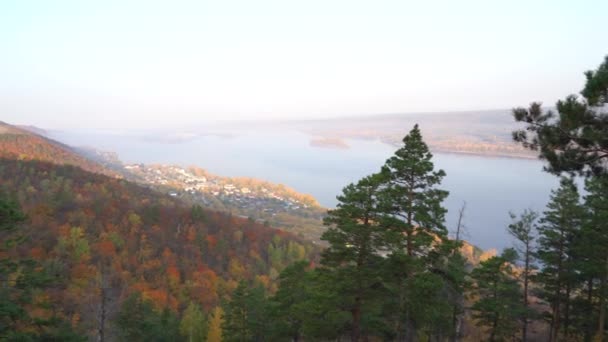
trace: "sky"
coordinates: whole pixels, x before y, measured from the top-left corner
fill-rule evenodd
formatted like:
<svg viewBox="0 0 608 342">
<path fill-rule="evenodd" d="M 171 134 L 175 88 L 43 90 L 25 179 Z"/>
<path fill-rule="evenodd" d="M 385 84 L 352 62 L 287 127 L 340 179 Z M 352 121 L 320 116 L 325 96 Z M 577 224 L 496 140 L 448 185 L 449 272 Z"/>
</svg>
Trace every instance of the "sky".
<svg viewBox="0 0 608 342">
<path fill-rule="evenodd" d="M 500 109 L 524 106 L 535 100 L 551 105 L 564 96 L 580 91 L 584 83 L 583 71 L 597 67 L 608 52 L 608 37 L 605 26 L 608 0 L 557 1 L 480 1 L 289 0 L 145 1 L 48 1 L 8 0 L 0 2 L 0 120 L 11 123 L 28 124 L 50 129 L 163 127 L 229 120 L 313 118 L 390 113 Z"/>
</svg>

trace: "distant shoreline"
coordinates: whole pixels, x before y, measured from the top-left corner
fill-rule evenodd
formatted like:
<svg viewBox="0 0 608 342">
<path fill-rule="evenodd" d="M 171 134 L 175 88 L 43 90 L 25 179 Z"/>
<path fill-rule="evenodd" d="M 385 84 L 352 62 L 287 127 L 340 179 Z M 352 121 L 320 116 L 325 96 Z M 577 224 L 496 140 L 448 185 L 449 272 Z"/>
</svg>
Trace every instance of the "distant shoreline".
<svg viewBox="0 0 608 342">
<path fill-rule="evenodd" d="M 433 149 L 431 146 L 431 152 L 435 153 L 444 154 L 454 154 L 468 156 L 474 156 L 488 158 L 496 158 L 500 159 L 501 158 L 510 159 L 533 160 L 539 160 L 536 156 L 532 155 L 526 156 L 528 155 L 513 154 L 489 153 L 485 153 L 469 151 L 459 151 L 439 149 Z"/>
</svg>

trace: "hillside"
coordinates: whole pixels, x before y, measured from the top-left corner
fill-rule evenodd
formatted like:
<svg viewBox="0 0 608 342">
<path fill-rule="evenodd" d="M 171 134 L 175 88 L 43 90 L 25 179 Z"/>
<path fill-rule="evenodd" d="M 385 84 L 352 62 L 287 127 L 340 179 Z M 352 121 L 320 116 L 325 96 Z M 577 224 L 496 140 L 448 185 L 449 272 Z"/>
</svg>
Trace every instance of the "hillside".
<svg viewBox="0 0 608 342">
<path fill-rule="evenodd" d="M 116 153 L 101 151 L 91 147 L 73 149 L 78 153 L 129 180 L 193 204 L 199 204 L 205 208 L 224 212 L 245 218 L 250 218 L 262 223 L 288 231 L 319 244 L 321 235 L 325 229 L 322 220 L 327 211 L 310 195 L 300 193 L 284 185 L 248 177 L 229 177 L 213 174 L 202 168 L 195 166 L 184 167 L 178 165 L 156 164 L 125 164 L 118 157 Z"/>
<path fill-rule="evenodd" d="M 47 138 L 35 133 L 31 130 L 10 125 L 0 121 L 0 158 L 16 159 L 23 160 L 34 160 L 45 161 L 60 165 L 69 165 L 76 166 L 86 171 L 114 176 L 119 175 L 102 166 L 98 163 L 79 154 L 75 150 L 68 146 Z M 40 128 L 35 130 L 41 132 Z"/>
<path fill-rule="evenodd" d="M 252 178 L 243 177 L 233 178 L 214 175 L 201 168 L 193 167 L 184 168 L 176 165 L 153 165 L 135 164 L 133 165 L 124 165 L 120 171 L 126 179 L 148 186 L 174 197 L 182 199 L 190 203 L 195 203 L 207 208 L 230 213 L 245 218 L 251 218 L 261 223 L 287 230 L 311 241 L 320 242 L 320 236 L 325 229 L 322 223 L 322 218 L 326 213 L 326 209 L 320 206 L 313 197 L 299 193 L 281 184 L 276 184 Z"/>
<path fill-rule="evenodd" d="M 261 223 L 265 223 L 273 227 L 287 230 L 309 240 L 318 241 L 324 230 L 321 219 L 327 210 L 319 205 L 313 197 L 299 193 L 285 186 L 247 177 L 231 178 L 210 174 L 206 170 L 196 167 L 183 168 L 172 165 L 124 165 L 115 153 L 100 151 L 92 147 L 72 147 L 42 136 L 45 131 L 33 126 L 15 126 L 0 122 L 0 158 L 47 161 L 59 165 L 73 165 L 88 171 L 126 179 L 179 198 L 191 204 L 198 204 L 205 208 L 220 211 L 244 218 L 251 218 Z M 202 178 L 209 181 L 205 187 L 193 186 L 193 180 Z"/>
<path fill-rule="evenodd" d="M 0 163 L 0 188 L 2 192 L 14 195 L 29 218 L 23 228 L 28 240 L 11 257 L 32 257 L 44 265 L 44 270 L 56 278 L 56 284 L 40 296 L 40 300 L 47 302 L 49 310 L 34 313 L 43 316 L 53 314 L 71 321 L 78 331 L 94 336 L 98 327 L 97 317 L 102 313 L 110 320 L 114 317 L 121 303 L 132 293 L 139 292 L 159 309 L 166 308 L 179 313 L 191 302 L 199 304 L 207 313 L 218 305 L 221 299 L 229 295 L 240 280 L 245 279 L 273 292 L 278 274 L 287 265 L 296 260 L 314 258 L 316 254 L 314 247 L 286 232 L 266 227 L 253 221 L 186 205 L 182 201 L 123 180 L 91 173 L 70 165 L 58 165 L 41 161 L 1 158 Z"/>
</svg>

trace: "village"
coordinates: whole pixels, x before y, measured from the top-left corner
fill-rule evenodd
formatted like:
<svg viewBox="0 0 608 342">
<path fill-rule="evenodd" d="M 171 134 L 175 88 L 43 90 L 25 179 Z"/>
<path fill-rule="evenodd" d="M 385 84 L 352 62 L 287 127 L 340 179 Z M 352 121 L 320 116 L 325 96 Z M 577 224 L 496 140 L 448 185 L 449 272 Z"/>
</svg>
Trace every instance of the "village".
<svg viewBox="0 0 608 342">
<path fill-rule="evenodd" d="M 281 213 L 286 213 L 301 216 L 311 217 L 311 210 L 319 206 L 312 198 L 299 194 L 283 186 L 248 178 L 230 178 L 213 175 L 200 168 L 187 168 L 171 165 L 156 165 L 130 164 L 124 166 L 125 172 L 136 181 L 153 186 L 173 197 L 178 197 L 200 202 L 207 207 L 225 211 L 234 211 L 237 215 L 250 217 L 249 213 L 263 213 L 266 218 Z M 261 215 L 255 215 L 258 220 Z"/>
</svg>

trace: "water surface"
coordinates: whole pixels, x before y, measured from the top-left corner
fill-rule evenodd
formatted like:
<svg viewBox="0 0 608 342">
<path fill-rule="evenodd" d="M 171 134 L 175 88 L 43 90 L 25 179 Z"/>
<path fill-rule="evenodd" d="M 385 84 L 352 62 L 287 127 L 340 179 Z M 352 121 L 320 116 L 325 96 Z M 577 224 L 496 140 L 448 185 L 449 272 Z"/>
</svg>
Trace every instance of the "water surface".
<svg viewBox="0 0 608 342">
<path fill-rule="evenodd" d="M 224 135 L 209 135 L 172 143 L 163 142 L 136 134 L 132 135 L 92 132 L 86 133 L 56 132 L 53 137 L 68 144 L 76 146 L 90 146 L 103 150 L 116 152 L 125 163 L 168 163 L 186 166 L 196 165 L 218 175 L 254 177 L 289 186 L 300 192 L 311 194 L 324 206 L 333 207 L 336 203 L 336 196 L 344 186 L 378 170 L 387 158 L 394 152 L 395 148 L 377 141 L 365 140 L 345 140 L 350 149 L 335 149 L 310 146 L 310 136 L 296 132 L 261 131 L 257 132 L 242 132 L 232 136 Z M 508 211 L 520 212 L 527 208 L 543 210 L 547 202 L 550 190 L 558 185 L 558 179 L 542 171 L 542 162 L 535 160 L 484 157 L 467 155 L 436 153 L 434 157 L 436 168 L 443 168 L 447 174 L 441 187 L 451 192 L 444 205 L 449 209 L 445 224 L 451 230 L 455 229 L 459 207 L 466 201 L 465 223 L 470 241 L 483 248 L 503 248 L 509 246 L 512 240 L 505 230 L 510 221 Z"/>
</svg>

